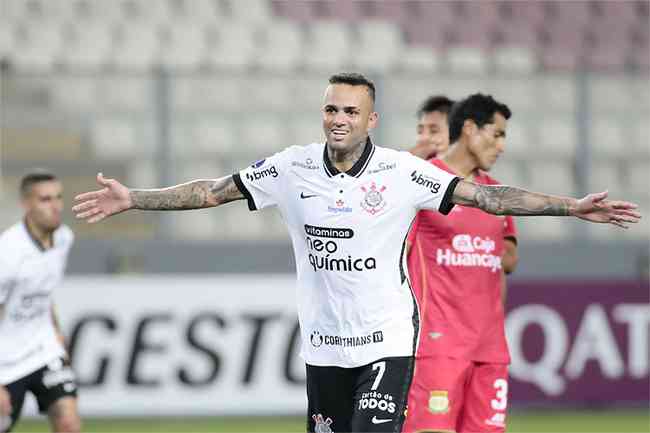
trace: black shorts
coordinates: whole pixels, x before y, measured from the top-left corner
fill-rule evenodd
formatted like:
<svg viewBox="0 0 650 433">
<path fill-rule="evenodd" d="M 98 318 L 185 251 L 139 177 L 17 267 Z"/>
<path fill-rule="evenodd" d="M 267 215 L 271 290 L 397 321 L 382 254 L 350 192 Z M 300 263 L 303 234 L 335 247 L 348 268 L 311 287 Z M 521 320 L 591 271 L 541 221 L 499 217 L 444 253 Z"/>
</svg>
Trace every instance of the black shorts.
<svg viewBox="0 0 650 433">
<path fill-rule="evenodd" d="M 307 366 L 308 425 L 307 430 L 311 433 L 382 432 L 400 432 L 404 421 L 409 386 L 411 382 L 414 364 L 414 357 L 392 357 L 378 360 L 366 366 L 351 368 Z"/>
<path fill-rule="evenodd" d="M 36 397 L 40 413 L 47 412 L 48 408 L 55 402 L 64 397 L 76 397 L 77 393 L 77 386 L 74 374 L 68 362 L 62 358 L 50 362 L 45 366 L 5 386 L 10 394 L 12 408 L 11 419 L 11 423 L 6 431 L 10 431 L 12 427 L 19 418 L 27 391 L 31 392 Z"/>
</svg>

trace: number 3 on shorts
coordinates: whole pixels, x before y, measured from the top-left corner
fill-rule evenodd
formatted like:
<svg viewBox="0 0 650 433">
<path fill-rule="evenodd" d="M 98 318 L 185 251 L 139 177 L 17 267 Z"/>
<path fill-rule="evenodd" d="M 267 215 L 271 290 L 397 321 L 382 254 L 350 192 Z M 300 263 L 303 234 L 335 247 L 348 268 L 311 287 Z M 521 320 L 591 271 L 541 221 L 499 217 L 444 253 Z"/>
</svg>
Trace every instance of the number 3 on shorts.
<svg viewBox="0 0 650 433">
<path fill-rule="evenodd" d="M 496 379 L 493 386 L 496 390 L 496 399 L 491 399 L 491 405 L 492 409 L 499 411 L 505 410 L 507 406 L 507 400 L 508 382 L 504 379 Z"/>
<path fill-rule="evenodd" d="M 382 361 L 375 363 L 371 366 L 373 371 L 379 369 L 379 371 L 375 379 L 371 388 L 371 391 L 374 391 L 378 389 L 381 379 L 382 379 L 386 369 L 386 363 L 385 361 Z"/>
</svg>

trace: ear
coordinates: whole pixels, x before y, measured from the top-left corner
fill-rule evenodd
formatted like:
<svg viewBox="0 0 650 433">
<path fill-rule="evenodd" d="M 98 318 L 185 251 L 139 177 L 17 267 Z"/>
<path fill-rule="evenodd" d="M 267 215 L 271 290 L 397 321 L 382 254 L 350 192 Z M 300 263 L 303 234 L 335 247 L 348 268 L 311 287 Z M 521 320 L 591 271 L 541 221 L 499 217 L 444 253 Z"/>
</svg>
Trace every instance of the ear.
<svg viewBox="0 0 650 433">
<path fill-rule="evenodd" d="M 478 128 L 474 121 L 470 119 L 466 119 L 463 124 L 462 133 L 462 135 L 466 135 L 469 137 L 477 133 Z"/>
<path fill-rule="evenodd" d="M 369 114 L 368 129 L 369 130 L 373 129 L 377 126 L 378 120 L 378 113 L 373 111 Z"/>
</svg>

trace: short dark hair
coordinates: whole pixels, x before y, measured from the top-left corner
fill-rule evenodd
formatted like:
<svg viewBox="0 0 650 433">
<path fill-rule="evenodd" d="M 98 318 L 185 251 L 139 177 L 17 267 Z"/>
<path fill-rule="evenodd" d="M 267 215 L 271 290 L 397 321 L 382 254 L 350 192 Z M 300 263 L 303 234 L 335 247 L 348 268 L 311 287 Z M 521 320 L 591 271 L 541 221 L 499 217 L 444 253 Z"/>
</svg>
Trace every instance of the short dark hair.
<svg viewBox="0 0 650 433">
<path fill-rule="evenodd" d="M 480 129 L 486 124 L 493 123 L 495 114 L 499 113 L 507 119 L 511 117 L 512 113 L 508 106 L 496 100 L 490 95 L 475 93 L 455 103 L 450 111 L 448 120 L 449 126 L 450 143 L 457 141 L 460 137 L 465 120 L 473 120 Z"/>
<path fill-rule="evenodd" d="M 368 91 L 374 104 L 375 101 L 375 92 L 376 92 L 374 83 L 369 79 L 363 75 L 359 73 L 339 73 L 332 75 L 329 79 L 329 84 L 346 84 L 354 86 L 363 86 L 367 87 Z"/>
<path fill-rule="evenodd" d="M 31 190 L 32 186 L 38 183 L 50 181 L 54 181 L 58 180 L 56 175 L 46 170 L 39 169 L 28 173 L 22 177 L 20 184 L 20 194 L 24 197 L 28 195 Z"/>
<path fill-rule="evenodd" d="M 447 114 L 449 113 L 454 103 L 454 101 L 443 95 L 431 95 L 420 105 L 416 114 L 418 119 L 427 113 L 436 112 Z"/>
</svg>

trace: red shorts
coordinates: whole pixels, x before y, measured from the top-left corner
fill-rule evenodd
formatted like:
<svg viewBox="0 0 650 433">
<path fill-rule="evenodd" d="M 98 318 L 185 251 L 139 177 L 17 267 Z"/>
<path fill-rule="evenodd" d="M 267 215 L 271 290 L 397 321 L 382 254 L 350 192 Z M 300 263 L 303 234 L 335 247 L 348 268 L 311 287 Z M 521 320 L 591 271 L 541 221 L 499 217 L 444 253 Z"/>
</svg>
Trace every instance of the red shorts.
<svg viewBox="0 0 650 433">
<path fill-rule="evenodd" d="M 505 432 L 508 382 L 507 383 L 508 366 L 504 364 L 483 363 L 443 357 L 425 357 L 416 359 L 415 373 L 409 393 L 407 417 L 402 432 L 409 433 L 428 431 L 442 431 L 470 433 L 480 432 L 501 433 Z"/>
</svg>

